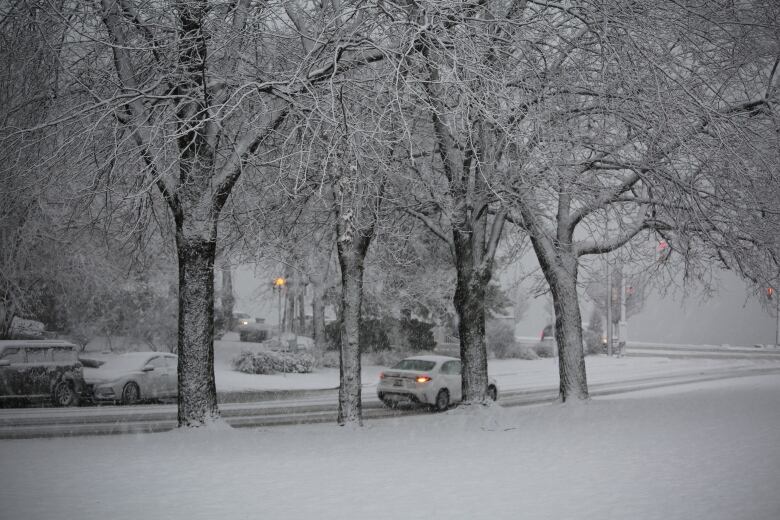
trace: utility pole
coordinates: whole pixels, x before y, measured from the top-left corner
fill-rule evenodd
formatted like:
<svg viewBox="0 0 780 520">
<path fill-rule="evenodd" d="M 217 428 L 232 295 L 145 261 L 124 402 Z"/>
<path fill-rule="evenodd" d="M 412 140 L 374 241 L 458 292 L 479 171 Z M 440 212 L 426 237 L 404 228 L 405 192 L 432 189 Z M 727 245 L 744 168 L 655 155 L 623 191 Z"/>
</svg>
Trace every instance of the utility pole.
<svg viewBox="0 0 780 520">
<path fill-rule="evenodd" d="M 613 354 L 613 333 L 612 310 L 612 277 L 609 262 L 605 254 L 606 270 L 606 321 L 607 353 L 610 358 Z"/>
</svg>

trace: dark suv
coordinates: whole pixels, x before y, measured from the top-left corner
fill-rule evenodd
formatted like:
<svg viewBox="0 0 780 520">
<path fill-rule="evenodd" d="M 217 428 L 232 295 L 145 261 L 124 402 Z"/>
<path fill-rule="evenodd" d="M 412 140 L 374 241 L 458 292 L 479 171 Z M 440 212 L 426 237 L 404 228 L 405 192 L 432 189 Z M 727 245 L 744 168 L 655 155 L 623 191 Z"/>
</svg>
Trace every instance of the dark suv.
<svg viewBox="0 0 780 520">
<path fill-rule="evenodd" d="M 22 402 L 46 400 L 57 406 L 73 406 L 78 404 L 81 393 L 85 387 L 82 365 L 78 358 L 76 345 L 64 341 L 8 340 L 0 340 L 0 404 L 4 405 Z"/>
</svg>

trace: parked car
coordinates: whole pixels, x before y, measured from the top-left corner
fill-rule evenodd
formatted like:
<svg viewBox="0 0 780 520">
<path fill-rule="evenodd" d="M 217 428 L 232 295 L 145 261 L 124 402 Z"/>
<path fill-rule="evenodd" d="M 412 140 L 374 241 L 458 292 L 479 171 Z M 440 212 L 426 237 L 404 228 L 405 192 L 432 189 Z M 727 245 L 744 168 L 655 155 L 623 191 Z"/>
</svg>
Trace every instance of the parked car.
<svg viewBox="0 0 780 520">
<path fill-rule="evenodd" d="M 404 403 L 415 403 L 429 405 L 438 411 L 445 411 L 452 404 L 462 401 L 461 376 L 461 360 L 452 357 L 435 355 L 407 357 L 389 369 L 381 373 L 377 389 L 377 395 L 384 404 L 390 407 L 394 407 Z M 488 394 L 492 400 L 498 400 L 498 389 L 495 379 L 489 379 Z"/>
<path fill-rule="evenodd" d="M 132 352 L 119 355 L 108 360 L 98 368 L 84 368 L 84 375 L 89 394 L 96 401 L 110 401 L 125 404 L 134 404 L 146 400 L 172 398 L 177 396 L 177 370 L 178 358 L 175 354 L 156 352 Z"/>
<path fill-rule="evenodd" d="M 8 404 L 32 401 L 49 401 L 55 406 L 76 406 L 84 389 L 83 367 L 77 356 L 78 347 L 70 342 L 52 340 L 1 340 L 0 345 L 0 404 Z"/>
<path fill-rule="evenodd" d="M 269 334 L 268 325 L 266 324 L 264 319 L 257 318 L 253 321 L 249 320 L 240 320 L 238 328 L 240 341 L 245 342 L 263 342 L 269 338 Z"/>
<path fill-rule="evenodd" d="M 233 325 L 235 331 L 240 330 L 240 327 L 248 325 L 252 322 L 252 318 L 248 314 L 244 313 L 237 313 L 232 314 L 233 321 Z"/>
</svg>

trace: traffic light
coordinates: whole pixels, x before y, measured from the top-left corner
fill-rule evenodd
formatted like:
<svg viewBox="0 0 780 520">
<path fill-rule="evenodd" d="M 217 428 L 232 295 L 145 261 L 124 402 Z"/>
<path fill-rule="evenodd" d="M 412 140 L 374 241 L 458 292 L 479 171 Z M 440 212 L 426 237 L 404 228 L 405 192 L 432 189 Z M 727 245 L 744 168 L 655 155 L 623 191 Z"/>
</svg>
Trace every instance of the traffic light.
<svg viewBox="0 0 780 520">
<path fill-rule="evenodd" d="M 770 287 L 769 286 L 766 290 L 766 294 L 768 299 L 771 300 L 773 299 L 774 292 L 774 288 Z"/>
</svg>

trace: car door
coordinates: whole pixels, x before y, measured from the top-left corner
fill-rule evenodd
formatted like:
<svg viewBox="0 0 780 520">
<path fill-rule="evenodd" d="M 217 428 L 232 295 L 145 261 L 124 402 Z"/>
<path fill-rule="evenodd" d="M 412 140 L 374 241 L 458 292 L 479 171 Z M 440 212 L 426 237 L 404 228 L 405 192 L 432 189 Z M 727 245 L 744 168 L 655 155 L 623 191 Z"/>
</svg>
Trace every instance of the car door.
<svg viewBox="0 0 780 520">
<path fill-rule="evenodd" d="M 146 387 L 141 389 L 142 395 L 156 398 L 164 395 L 165 381 L 165 372 L 167 368 L 166 362 L 162 356 L 157 356 L 152 358 L 146 363 L 144 372 L 146 377 L 145 383 Z"/>
<path fill-rule="evenodd" d="M 0 352 L 0 396 L 8 397 L 24 395 L 24 388 L 21 371 L 25 363 L 25 350 L 21 347 L 15 346 L 13 347 L 7 347 Z"/>
<path fill-rule="evenodd" d="M 450 398 L 452 402 L 458 402 L 462 399 L 461 376 L 461 362 L 457 360 L 450 361 L 446 361 L 441 367 L 440 374 L 450 394 Z"/>
<path fill-rule="evenodd" d="M 164 358 L 166 366 L 164 380 L 164 397 L 175 397 L 178 392 L 178 373 L 177 375 L 178 364 L 176 356 L 165 356 Z"/>
<path fill-rule="evenodd" d="M 50 372 L 53 368 L 51 360 L 50 348 L 34 346 L 25 346 L 26 354 L 26 362 L 25 367 L 22 373 L 22 383 L 24 387 L 23 393 L 31 397 L 42 397 L 51 395 L 54 385 L 50 376 Z"/>
</svg>

